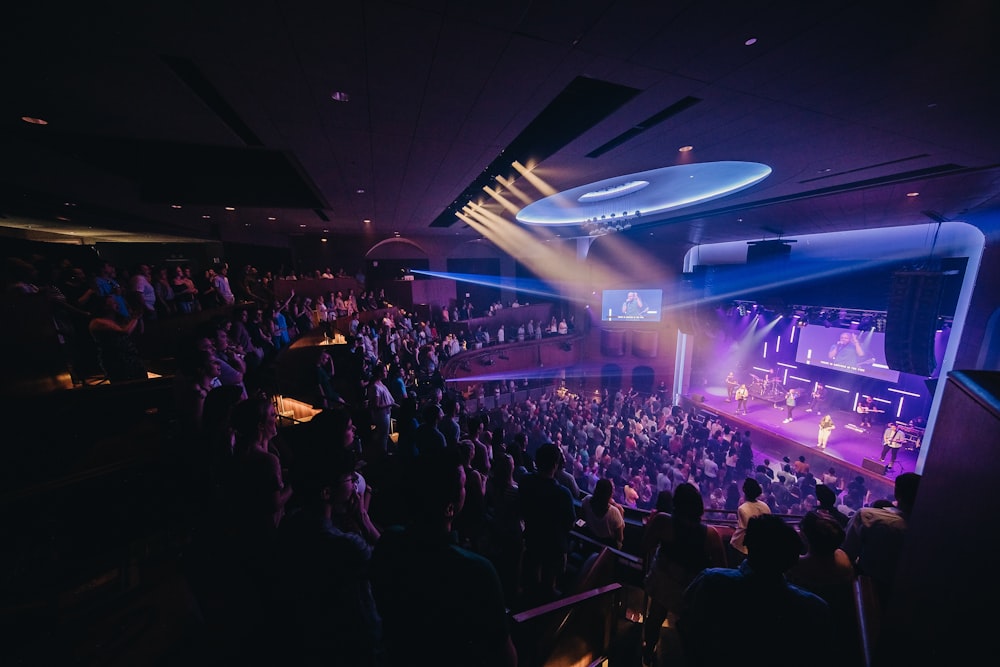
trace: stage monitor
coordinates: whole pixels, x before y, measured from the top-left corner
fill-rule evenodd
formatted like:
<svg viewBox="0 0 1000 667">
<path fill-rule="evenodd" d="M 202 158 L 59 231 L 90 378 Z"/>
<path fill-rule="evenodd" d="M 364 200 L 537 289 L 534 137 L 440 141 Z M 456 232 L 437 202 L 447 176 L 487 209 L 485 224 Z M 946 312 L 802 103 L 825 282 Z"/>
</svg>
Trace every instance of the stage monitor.
<svg viewBox="0 0 1000 667">
<path fill-rule="evenodd" d="M 603 290 L 602 298 L 601 320 L 605 322 L 660 322 L 662 306 L 662 289 L 623 289 L 621 290 Z"/>
<path fill-rule="evenodd" d="M 861 331 L 811 325 L 800 329 L 795 362 L 802 364 L 816 366 L 895 383 L 899 377 L 899 372 L 888 368 L 885 355 L 885 333 L 870 331 Z"/>
</svg>

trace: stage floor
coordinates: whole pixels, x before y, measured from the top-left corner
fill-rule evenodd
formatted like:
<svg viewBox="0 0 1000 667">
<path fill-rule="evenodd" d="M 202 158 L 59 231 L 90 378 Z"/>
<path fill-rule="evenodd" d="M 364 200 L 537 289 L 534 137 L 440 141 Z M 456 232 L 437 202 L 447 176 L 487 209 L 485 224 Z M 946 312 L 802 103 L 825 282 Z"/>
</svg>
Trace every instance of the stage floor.
<svg viewBox="0 0 1000 667">
<path fill-rule="evenodd" d="M 818 477 L 832 466 L 840 478 L 849 480 L 860 474 L 870 481 L 869 486 L 873 491 L 873 500 L 882 497 L 892 497 L 893 480 L 900 472 L 914 472 L 919 452 L 908 444 L 901 449 L 893 469 L 883 474 L 881 467 L 871 470 L 864 467 L 865 458 L 878 461 L 882 450 L 882 435 L 887 423 L 886 414 L 877 414 L 870 429 L 860 427 L 860 415 L 854 412 L 834 410 L 830 413 L 836 427 L 831 434 L 826 449 L 817 448 L 818 424 L 823 415 L 808 411 L 803 407 L 796 407 L 793 413 L 793 421 L 785 424 L 786 412 L 785 404 L 754 398 L 747 400 L 747 415 L 736 415 L 737 402 L 726 402 L 726 390 L 724 386 L 706 388 L 703 401 L 690 403 L 700 409 L 716 415 L 735 428 L 751 431 L 754 450 L 764 457 L 780 461 L 786 455 L 793 461 L 800 455 L 804 455 L 814 475 Z"/>
</svg>

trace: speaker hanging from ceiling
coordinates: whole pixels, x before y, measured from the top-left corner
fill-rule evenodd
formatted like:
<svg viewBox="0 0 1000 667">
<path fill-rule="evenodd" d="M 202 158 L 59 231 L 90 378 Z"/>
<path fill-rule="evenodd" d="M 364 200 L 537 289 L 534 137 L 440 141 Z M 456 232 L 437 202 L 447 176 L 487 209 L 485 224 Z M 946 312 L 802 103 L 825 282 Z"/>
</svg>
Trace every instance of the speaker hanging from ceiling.
<svg viewBox="0 0 1000 667">
<path fill-rule="evenodd" d="M 886 361 L 890 368 L 903 372 L 928 377 L 933 374 L 936 366 L 934 347 L 941 298 L 944 282 L 944 274 L 940 272 L 924 271 L 902 271 L 893 274 L 886 319 L 885 336 Z"/>
</svg>

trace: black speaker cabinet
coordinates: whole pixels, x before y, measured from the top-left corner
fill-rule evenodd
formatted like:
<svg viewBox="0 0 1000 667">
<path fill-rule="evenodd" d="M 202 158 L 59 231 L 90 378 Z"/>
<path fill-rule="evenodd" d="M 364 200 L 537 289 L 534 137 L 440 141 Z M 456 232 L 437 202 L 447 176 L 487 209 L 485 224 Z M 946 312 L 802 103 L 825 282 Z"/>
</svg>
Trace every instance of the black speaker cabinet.
<svg viewBox="0 0 1000 667">
<path fill-rule="evenodd" d="M 866 470 L 884 475 L 886 464 L 884 463 L 864 456 L 862 467 Z"/>
<path fill-rule="evenodd" d="M 886 362 L 892 369 L 911 374 L 926 376 L 932 375 L 936 365 L 934 347 L 939 308 L 944 282 L 944 274 L 939 272 L 920 271 L 898 272 L 893 275 L 886 320 L 885 341 Z"/>
</svg>

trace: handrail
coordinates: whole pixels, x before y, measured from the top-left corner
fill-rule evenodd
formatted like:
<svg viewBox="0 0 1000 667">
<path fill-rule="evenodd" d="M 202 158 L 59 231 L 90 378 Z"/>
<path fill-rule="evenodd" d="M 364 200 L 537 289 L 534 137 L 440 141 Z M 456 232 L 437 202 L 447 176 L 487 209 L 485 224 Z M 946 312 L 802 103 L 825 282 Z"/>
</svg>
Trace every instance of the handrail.
<svg viewBox="0 0 1000 667">
<path fill-rule="evenodd" d="M 613 583 L 572 595 L 511 615 L 511 619 L 517 623 L 525 623 L 549 613 L 573 606 L 584 601 L 605 595 L 623 588 L 621 583 Z"/>
<path fill-rule="evenodd" d="M 607 549 L 611 554 L 624 561 L 631 567 L 642 568 L 643 563 L 643 559 L 636 555 L 611 547 L 592 538 L 574 529 L 570 533 L 573 538 L 586 542 L 600 549 Z"/>
<path fill-rule="evenodd" d="M 873 663 L 872 651 L 878 637 L 879 629 L 879 604 L 871 577 L 866 575 L 857 575 L 853 581 L 853 597 L 858 623 L 859 637 L 864 667 L 871 667 Z"/>
</svg>

